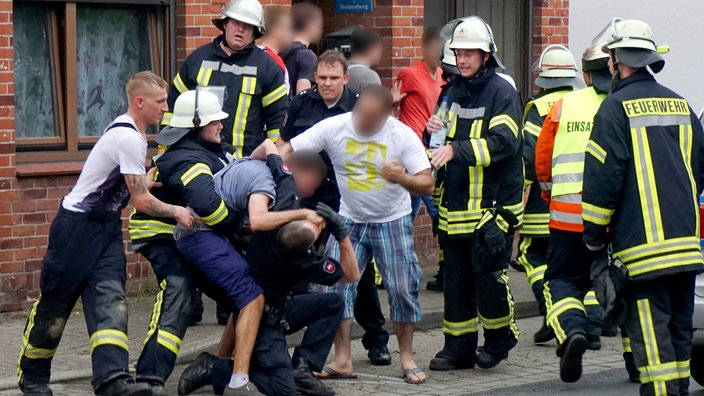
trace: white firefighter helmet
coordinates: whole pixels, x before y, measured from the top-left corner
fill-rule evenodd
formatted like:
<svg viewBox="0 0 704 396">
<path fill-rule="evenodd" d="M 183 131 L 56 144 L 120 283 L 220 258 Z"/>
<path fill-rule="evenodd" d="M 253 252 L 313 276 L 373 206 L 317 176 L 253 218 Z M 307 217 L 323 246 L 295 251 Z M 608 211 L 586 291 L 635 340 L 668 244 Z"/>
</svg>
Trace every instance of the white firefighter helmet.
<svg viewBox="0 0 704 396">
<path fill-rule="evenodd" d="M 194 128 L 205 126 L 211 122 L 226 119 L 229 115 L 222 111 L 222 103 L 218 95 L 206 89 L 200 88 L 196 90 L 189 90 L 178 96 L 175 102 L 173 110 L 173 114 L 168 127 L 159 132 L 156 138 L 157 143 L 164 146 L 170 146 L 177 142 Z"/>
<path fill-rule="evenodd" d="M 448 49 L 452 51 L 459 49 L 478 49 L 491 54 L 491 57 L 498 68 L 505 69 L 498 56 L 497 52 L 497 48 L 491 28 L 483 19 L 477 16 L 470 16 L 449 22 L 442 30 L 442 34 L 445 36 L 449 35 L 450 41 Z"/>
<path fill-rule="evenodd" d="M 562 45 L 554 44 L 545 48 L 538 60 L 533 70 L 538 72 L 539 77 L 556 78 L 569 78 L 576 77 L 576 63 L 572 54 L 568 48 Z"/>
<path fill-rule="evenodd" d="M 459 75 L 460 73 L 458 69 L 454 52 L 449 47 L 451 39 L 447 39 L 444 44 L 442 60 L 442 68 L 445 73 Z"/>
<path fill-rule="evenodd" d="M 567 47 L 555 44 L 547 47 L 541 54 L 541 55 L 534 65 L 534 71 L 538 72 L 538 76 L 535 82 L 536 85 L 544 89 L 551 89 L 561 87 L 572 87 L 577 90 L 584 87 L 583 82 L 577 76 L 577 72 L 576 63 L 574 57 Z"/>
<path fill-rule="evenodd" d="M 664 68 L 665 61 L 658 53 L 664 53 L 670 50 L 665 46 L 660 47 L 656 46 L 650 26 L 646 23 L 640 20 L 633 19 L 625 20 L 615 18 L 612 22 L 612 33 L 611 37 L 604 46 L 604 50 L 608 52 L 614 50 L 619 62 L 631 67 L 638 68 L 649 66 L 656 74 Z"/>
<path fill-rule="evenodd" d="M 254 26 L 255 30 L 255 38 L 259 38 L 264 34 L 265 28 L 263 9 L 261 3 L 257 0 L 232 0 L 222 8 L 222 9 L 219 17 L 212 20 L 213 24 L 222 31 L 224 31 L 224 24 L 227 19 L 232 19 Z"/>
</svg>

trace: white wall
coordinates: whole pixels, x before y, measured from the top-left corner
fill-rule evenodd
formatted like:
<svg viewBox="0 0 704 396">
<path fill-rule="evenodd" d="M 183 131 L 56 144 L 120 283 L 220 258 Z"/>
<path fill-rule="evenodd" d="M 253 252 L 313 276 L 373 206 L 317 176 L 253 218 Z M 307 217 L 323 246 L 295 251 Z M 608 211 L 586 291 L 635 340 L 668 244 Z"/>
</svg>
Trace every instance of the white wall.
<svg viewBox="0 0 704 396">
<path fill-rule="evenodd" d="M 670 45 L 670 53 L 664 55 L 666 62 L 665 69 L 655 76 L 658 81 L 687 99 L 697 114 L 704 106 L 704 1 L 682 0 L 670 0 L 666 1 L 650 0 L 571 0 L 569 12 L 569 46 L 578 62 L 584 49 L 589 45 L 593 37 L 615 17 L 626 19 L 641 19 L 652 27 L 656 45 Z"/>
</svg>

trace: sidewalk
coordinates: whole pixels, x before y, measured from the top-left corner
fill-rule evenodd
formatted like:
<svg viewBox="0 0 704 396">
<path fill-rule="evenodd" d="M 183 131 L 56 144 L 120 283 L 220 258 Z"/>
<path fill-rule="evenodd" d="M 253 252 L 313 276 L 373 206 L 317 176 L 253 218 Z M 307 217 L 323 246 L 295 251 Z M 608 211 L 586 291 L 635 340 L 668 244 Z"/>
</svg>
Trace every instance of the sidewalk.
<svg viewBox="0 0 704 396">
<path fill-rule="evenodd" d="M 53 363 L 52 383 L 72 381 L 78 379 L 89 378 L 91 374 L 91 365 L 88 344 L 88 338 L 82 313 L 79 304 L 68 322 L 64 334 Z M 16 389 L 16 364 L 27 312 L 0 314 L 0 349 L 4 352 L 0 357 L 0 390 Z M 204 349 L 212 350 L 219 340 L 222 328 L 215 323 L 215 303 L 204 297 L 205 308 L 204 319 L 200 325 L 189 328 L 183 343 L 177 363 L 182 365 L 192 361 Z M 131 364 L 135 363 L 139 356 L 152 311 L 153 296 L 133 297 L 129 299 L 129 327 Z M 516 303 L 516 317 L 521 318 L 537 315 L 537 306 L 524 274 L 510 269 L 509 273 L 511 289 Z M 441 293 L 427 291 L 423 289 L 420 294 L 421 305 L 424 312 L 423 321 L 417 325 L 419 331 L 440 328 L 442 324 L 443 297 Z M 432 331 L 416 340 L 416 345 L 429 345 L 442 342 L 441 332 Z M 383 313 L 388 316 L 388 305 L 385 291 L 379 290 Z M 424 278 L 423 285 L 435 275 L 436 267 L 424 268 Z M 352 333 L 356 337 L 360 337 L 362 333 L 360 327 L 356 326 Z M 531 337 L 532 330 L 523 331 L 526 340 Z M 392 351 L 397 348 L 393 339 L 389 346 Z M 355 354 L 363 354 L 363 348 L 355 348 Z M 424 388 L 421 393 L 425 393 L 432 388 Z M 291 343 L 295 343 L 295 334 Z"/>
</svg>

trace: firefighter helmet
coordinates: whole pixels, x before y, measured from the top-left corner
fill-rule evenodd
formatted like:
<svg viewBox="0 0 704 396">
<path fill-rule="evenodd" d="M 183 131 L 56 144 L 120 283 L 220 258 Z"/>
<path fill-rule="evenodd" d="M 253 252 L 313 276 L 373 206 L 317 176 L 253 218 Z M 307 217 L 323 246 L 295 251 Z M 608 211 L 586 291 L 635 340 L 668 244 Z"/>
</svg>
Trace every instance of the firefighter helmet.
<svg viewBox="0 0 704 396">
<path fill-rule="evenodd" d="M 265 30 L 263 10 L 261 3 L 257 0 L 232 0 L 223 7 L 219 17 L 212 20 L 213 24 L 219 29 L 224 32 L 224 24 L 227 19 L 232 19 L 251 25 L 255 28 L 255 38 L 258 38 L 262 36 Z"/>
<path fill-rule="evenodd" d="M 547 47 L 541 54 L 534 66 L 534 71 L 538 72 L 538 77 L 535 82 L 538 87 L 545 89 L 551 89 L 561 87 L 572 87 L 576 89 L 585 87 L 581 80 L 577 77 L 575 60 L 572 54 L 567 47 L 555 44 Z"/>
<path fill-rule="evenodd" d="M 214 121 L 220 121 L 230 116 L 222 110 L 222 103 L 217 94 L 200 87 L 195 90 L 189 90 L 178 96 L 175 102 L 173 110 L 173 115 L 169 123 L 169 126 L 160 131 L 156 138 L 156 142 L 163 146 L 170 146 L 176 143 L 193 129 L 206 125 Z"/>
<path fill-rule="evenodd" d="M 649 66 L 655 74 L 663 69 L 665 62 L 663 58 L 658 54 L 661 52 L 667 52 L 669 49 L 665 46 L 660 47 L 656 46 L 650 26 L 646 23 L 642 21 L 634 19 L 626 20 L 615 18 L 612 22 L 612 35 L 605 45 L 605 51 L 614 51 L 619 62 L 634 68 L 641 68 Z"/>
<path fill-rule="evenodd" d="M 501 69 L 505 69 L 498 56 L 497 52 L 497 48 L 491 28 L 483 19 L 477 16 L 470 16 L 449 22 L 442 30 L 443 34 L 450 35 L 451 40 L 449 46 L 449 50 L 454 51 L 458 49 L 478 49 L 491 54 L 491 57 L 494 61 L 496 66 Z"/>
</svg>

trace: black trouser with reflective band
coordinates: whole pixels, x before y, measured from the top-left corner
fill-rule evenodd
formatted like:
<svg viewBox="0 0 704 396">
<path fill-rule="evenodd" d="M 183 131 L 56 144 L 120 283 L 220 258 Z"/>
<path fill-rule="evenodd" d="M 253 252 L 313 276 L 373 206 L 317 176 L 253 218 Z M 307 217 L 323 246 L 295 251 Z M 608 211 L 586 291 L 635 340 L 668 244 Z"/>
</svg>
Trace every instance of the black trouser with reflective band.
<svg viewBox="0 0 704 396">
<path fill-rule="evenodd" d="M 355 319 L 365 331 L 362 341 L 364 348 L 368 350 L 372 348 L 387 346 L 390 334 L 383 327 L 385 323 L 385 319 L 382 312 L 378 295 L 378 290 L 375 281 L 375 273 L 374 266 L 370 262 L 367 266 L 360 279 L 357 289 L 357 298 L 354 305 L 354 311 Z"/>
<path fill-rule="evenodd" d="M 314 371 L 322 370 L 334 340 L 344 310 L 342 297 L 336 293 L 296 295 L 286 303 L 286 319 L 289 325 L 289 331 L 285 332 L 281 326 L 268 326 L 264 317 L 257 337 L 250 369 L 250 379 L 265 395 L 296 395 L 296 386 L 293 376 L 292 359 L 289 355 L 286 333 L 291 334 L 307 327 L 300 346 L 294 350 L 293 359 L 301 359 L 308 362 Z M 232 360 L 219 358 L 215 365 L 212 376 L 213 391 L 217 395 L 221 395 L 230 380 L 232 372 Z"/>
<path fill-rule="evenodd" d="M 50 378 L 51 362 L 62 335 L 65 325 L 78 298 L 82 298 L 85 319 L 89 335 L 93 374 L 92 384 L 96 390 L 108 381 L 128 374 L 127 306 L 125 297 L 126 261 L 122 238 L 122 225 L 119 213 L 104 215 L 71 212 L 62 207 L 51 226 L 48 247 L 41 272 L 41 297 L 34 305 L 29 315 L 24 333 L 17 378 L 27 388 L 48 383 Z"/>
<path fill-rule="evenodd" d="M 192 293 L 187 261 L 178 251 L 174 239 L 161 239 L 149 243 L 140 248 L 140 252 L 150 263 L 161 289 L 157 295 L 146 340 L 136 367 L 138 379 L 145 379 L 164 383 L 172 373 L 178 353 L 190 319 L 190 306 Z"/>
<path fill-rule="evenodd" d="M 540 314 L 545 316 L 546 312 L 546 307 L 544 293 L 544 274 L 547 267 L 547 254 L 549 242 L 549 238 L 537 238 L 520 236 L 519 245 L 519 255 L 517 260 L 524 268 L 526 272 L 526 276 L 538 304 Z"/>
<path fill-rule="evenodd" d="M 684 273 L 631 284 L 626 297 L 628 308 L 628 314 L 625 326 L 630 340 L 630 344 L 641 378 L 640 395 L 688 395 L 690 371 L 689 367 L 693 332 L 692 318 L 694 306 L 695 273 Z"/>
<path fill-rule="evenodd" d="M 595 254 L 588 250 L 582 239 L 582 233 L 551 229 L 548 256 L 548 267 L 545 273 L 545 297 L 547 309 L 547 323 L 554 331 L 558 342 L 562 343 L 570 336 L 577 333 L 588 335 L 591 328 L 584 302 L 585 297 L 592 287 L 590 276 L 590 270 Z M 599 305 L 591 305 L 590 309 L 599 310 Z M 601 314 L 595 314 L 598 318 Z"/>
<path fill-rule="evenodd" d="M 449 239 L 444 241 L 444 312 L 443 331 L 446 338 L 445 347 L 439 356 L 457 361 L 474 362 L 477 344 L 478 325 L 482 324 L 485 339 L 484 348 L 486 352 L 499 355 L 507 352 L 515 346 L 518 336 L 518 329 L 514 320 L 514 302 L 509 290 L 507 273 L 512 235 L 507 238 L 508 247 L 506 257 L 495 263 L 479 263 L 472 259 L 474 236 L 465 238 Z"/>
</svg>

